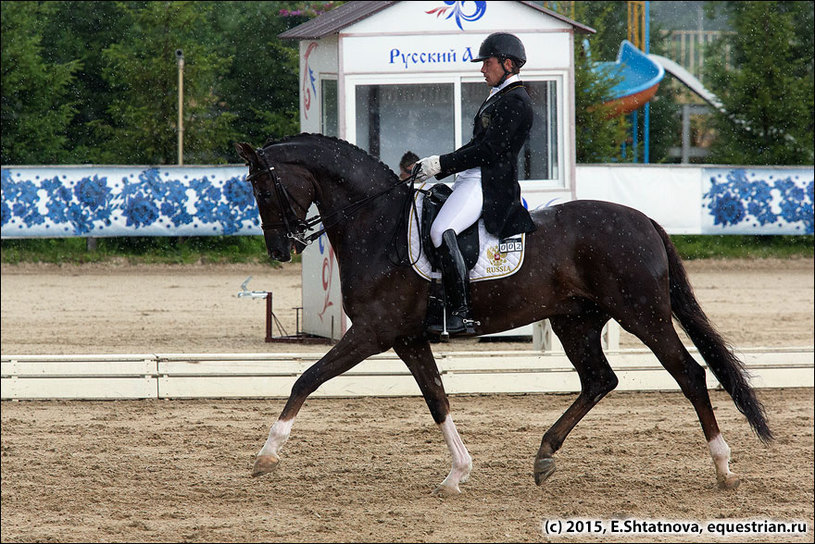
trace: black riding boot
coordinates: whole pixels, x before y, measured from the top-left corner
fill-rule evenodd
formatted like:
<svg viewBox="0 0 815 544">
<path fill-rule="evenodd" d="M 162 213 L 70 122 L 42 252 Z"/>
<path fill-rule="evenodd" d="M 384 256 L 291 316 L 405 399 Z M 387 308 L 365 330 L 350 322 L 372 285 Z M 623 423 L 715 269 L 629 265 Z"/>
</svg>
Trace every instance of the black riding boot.
<svg viewBox="0 0 815 544">
<path fill-rule="evenodd" d="M 442 267 L 442 273 L 445 295 L 446 305 L 450 310 L 446 325 L 447 332 L 452 335 L 457 334 L 475 334 L 474 326 L 476 323 L 470 318 L 469 289 L 469 273 L 459 247 L 455 231 L 453 229 L 449 229 L 442 234 L 443 244 L 439 249 Z"/>
</svg>

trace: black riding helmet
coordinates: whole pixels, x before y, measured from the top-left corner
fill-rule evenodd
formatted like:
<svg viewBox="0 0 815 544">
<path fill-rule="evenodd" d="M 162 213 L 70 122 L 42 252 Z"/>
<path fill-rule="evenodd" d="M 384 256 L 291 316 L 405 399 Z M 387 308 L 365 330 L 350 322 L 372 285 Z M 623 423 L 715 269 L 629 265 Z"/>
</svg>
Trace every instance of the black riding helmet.
<svg viewBox="0 0 815 544">
<path fill-rule="evenodd" d="M 526 63 L 526 55 L 524 46 L 520 39 L 514 35 L 509 33 L 498 32 L 490 35 L 483 41 L 480 47 L 478 57 L 474 58 L 471 62 L 481 62 L 491 57 L 497 57 L 502 63 L 504 59 L 509 58 L 515 62 L 517 68 L 519 69 Z"/>
</svg>

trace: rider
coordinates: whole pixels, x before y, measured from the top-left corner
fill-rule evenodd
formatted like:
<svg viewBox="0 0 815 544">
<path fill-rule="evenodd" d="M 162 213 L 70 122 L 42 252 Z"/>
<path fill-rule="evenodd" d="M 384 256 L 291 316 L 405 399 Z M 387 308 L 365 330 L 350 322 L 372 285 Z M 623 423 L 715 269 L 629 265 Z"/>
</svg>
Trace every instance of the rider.
<svg viewBox="0 0 815 544">
<path fill-rule="evenodd" d="M 441 255 L 444 288 L 452 309 L 452 316 L 447 325 L 448 332 L 474 334 L 474 323 L 469 314 L 469 275 L 458 245 L 457 235 L 475 223 L 483 215 L 486 230 L 500 238 L 533 231 L 535 226 L 528 212 L 521 204 L 517 167 L 518 154 L 528 138 L 533 121 L 533 112 L 531 100 L 519 77 L 519 72 L 526 60 L 525 48 L 519 38 L 512 34 L 499 32 L 489 35 L 481 44 L 478 56 L 471 62 L 482 62 L 481 71 L 491 91 L 474 118 L 473 136 L 470 142 L 451 153 L 426 157 L 418 161 L 419 171 L 416 180 L 423 181 L 436 175 L 437 180 L 458 172 L 452 192 L 431 227 L 430 239 Z"/>
</svg>

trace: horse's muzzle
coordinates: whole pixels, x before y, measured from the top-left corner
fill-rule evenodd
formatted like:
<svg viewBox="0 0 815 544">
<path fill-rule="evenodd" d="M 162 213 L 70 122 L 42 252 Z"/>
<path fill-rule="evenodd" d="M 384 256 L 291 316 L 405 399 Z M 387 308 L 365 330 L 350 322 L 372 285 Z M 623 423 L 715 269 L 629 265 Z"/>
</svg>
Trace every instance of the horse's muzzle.
<svg viewBox="0 0 815 544">
<path fill-rule="evenodd" d="M 288 262 L 292 259 L 291 255 L 291 251 L 269 250 L 267 253 L 270 258 L 277 261 L 282 262 Z"/>
</svg>

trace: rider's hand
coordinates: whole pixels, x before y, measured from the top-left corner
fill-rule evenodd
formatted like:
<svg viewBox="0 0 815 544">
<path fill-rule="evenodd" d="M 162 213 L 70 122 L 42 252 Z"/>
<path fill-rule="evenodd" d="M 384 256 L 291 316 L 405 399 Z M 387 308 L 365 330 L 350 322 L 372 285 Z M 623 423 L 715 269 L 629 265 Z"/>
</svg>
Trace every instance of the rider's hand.
<svg viewBox="0 0 815 544">
<path fill-rule="evenodd" d="M 418 181 L 424 181 L 440 173 L 441 169 L 439 155 L 434 155 L 419 160 L 416 164 L 419 169 L 416 179 Z"/>
</svg>

